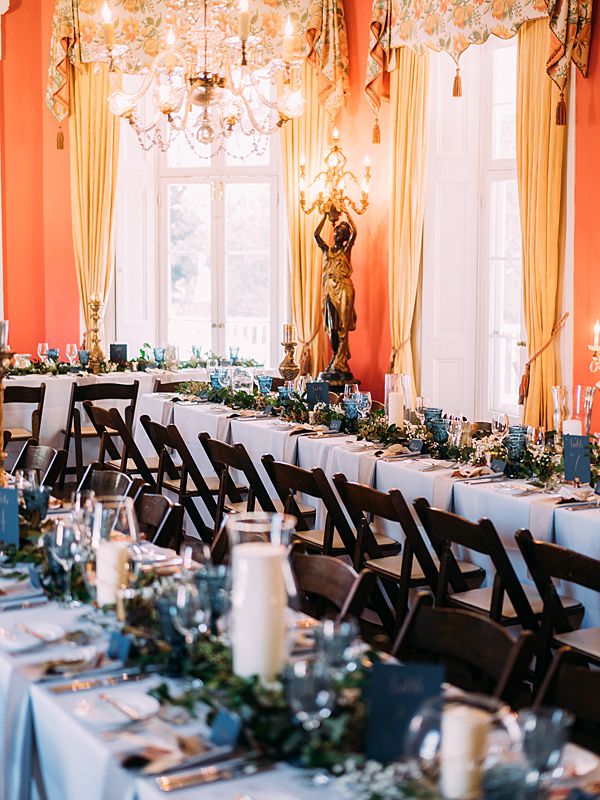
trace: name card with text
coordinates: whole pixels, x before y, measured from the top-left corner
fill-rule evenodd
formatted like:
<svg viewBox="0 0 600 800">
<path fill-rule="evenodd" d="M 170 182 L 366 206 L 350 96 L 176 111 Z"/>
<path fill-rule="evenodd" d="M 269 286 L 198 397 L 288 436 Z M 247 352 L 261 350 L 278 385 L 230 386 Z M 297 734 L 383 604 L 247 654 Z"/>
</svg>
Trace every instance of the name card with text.
<svg viewBox="0 0 600 800">
<path fill-rule="evenodd" d="M 565 480 L 572 482 L 577 480 L 582 484 L 589 484 L 591 476 L 591 467 L 590 444 L 588 436 L 568 435 L 563 436 L 564 456 L 564 462 Z"/>
<path fill-rule="evenodd" d="M 309 382 L 306 387 L 307 401 L 308 405 L 311 410 L 319 403 L 323 403 L 329 408 L 329 384 L 324 381 Z"/>
</svg>

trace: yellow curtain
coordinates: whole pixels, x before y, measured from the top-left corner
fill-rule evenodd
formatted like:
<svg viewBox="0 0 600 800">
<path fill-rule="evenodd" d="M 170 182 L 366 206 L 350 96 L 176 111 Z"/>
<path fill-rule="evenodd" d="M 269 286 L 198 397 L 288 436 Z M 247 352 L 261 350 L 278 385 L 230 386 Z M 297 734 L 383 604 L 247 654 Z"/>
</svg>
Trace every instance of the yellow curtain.
<svg viewBox="0 0 600 800">
<path fill-rule="evenodd" d="M 415 376 L 411 337 L 419 286 L 421 268 L 426 181 L 427 123 L 427 88 L 429 64 L 429 54 L 420 56 L 404 46 L 397 51 L 397 66 L 390 76 L 390 123 L 391 129 L 390 146 L 391 184 L 389 270 L 389 295 L 392 348 L 390 368 L 392 372 L 412 374 L 414 384 Z"/>
<path fill-rule="evenodd" d="M 106 65 L 80 64 L 71 68 L 71 113 L 69 121 L 70 146 L 72 222 L 75 259 L 83 316 L 88 331 L 90 322 L 89 300 L 96 294 L 104 304 L 111 284 L 113 257 L 113 228 L 119 145 L 119 130 L 120 120 L 109 111 L 107 100 L 110 89 L 110 76 Z"/>
<path fill-rule="evenodd" d="M 309 177 L 320 171 L 325 154 L 330 118 L 319 102 L 318 72 L 306 62 L 303 67 L 303 84 L 305 88 L 306 108 L 303 115 L 286 123 L 281 130 L 281 139 L 284 181 L 286 196 L 291 258 L 291 293 L 293 316 L 297 327 L 299 346 L 299 357 L 304 370 L 314 375 L 324 368 L 326 361 L 326 341 L 322 324 L 321 301 L 322 269 L 322 254 L 314 241 L 313 234 L 319 220 L 317 214 L 305 215 L 299 205 L 299 173 L 302 156 L 306 161 L 306 172 Z"/>
<path fill-rule="evenodd" d="M 518 35 L 517 118 L 517 170 L 522 239 L 524 313 L 528 345 L 528 371 L 529 384 L 524 406 L 523 423 L 529 425 L 542 425 L 551 430 L 553 423 L 551 388 L 560 377 L 560 365 L 554 343 L 561 329 L 559 322 L 564 231 L 561 216 L 566 138 L 566 128 L 555 124 L 555 111 L 560 94 L 552 80 L 545 74 L 550 35 L 546 19 L 522 25 Z"/>
</svg>

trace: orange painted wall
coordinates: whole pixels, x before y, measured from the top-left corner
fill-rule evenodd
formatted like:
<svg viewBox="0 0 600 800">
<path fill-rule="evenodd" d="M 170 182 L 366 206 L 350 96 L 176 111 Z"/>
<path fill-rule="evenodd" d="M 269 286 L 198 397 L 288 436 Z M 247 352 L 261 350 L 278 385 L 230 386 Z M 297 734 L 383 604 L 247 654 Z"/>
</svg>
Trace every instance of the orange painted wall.
<svg viewBox="0 0 600 800">
<path fill-rule="evenodd" d="M 78 303 L 71 237 L 68 150 L 56 151 L 56 126 L 44 103 L 48 53 L 53 5 L 52 0 L 13 0 L 10 11 L 3 19 L 3 57 L 0 63 L 0 127 L 2 174 L 4 295 L 5 313 L 11 324 L 10 344 L 16 351 L 35 353 L 38 340 L 43 340 L 61 348 L 62 356 L 67 341 L 79 341 Z"/>
<path fill-rule="evenodd" d="M 598 379 L 600 375 L 592 376 L 589 370 L 590 354 L 587 345 L 593 341 L 593 326 L 596 319 L 600 317 L 600 227 L 598 220 L 600 209 L 600 23 L 595 13 L 593 43 L 588 77 L 584 79 L 578 74 L 576 90 L 576 164 L 575 187 L 575 257 L 574 280 L 574 382 L 588 385 Z M 595 401 L 594 430 L 600 430 L 600 396 Z"/>
<path fill-rule="evenodd" d="M 353 254 L 354 283 L 356 292 L 357 330 L 351 337 L 351 367 L 354 375 L 362 381 L 362 388 L 371 390 L 376 398 L 383 399 L 383 376 L 388 368 L 391 348 L 389 326 L 389 310 L 387 286 L 388 221 L 389 199 L 388 183 L 389 167 L 386 110 L 382 115 L 382 143 L 374 146 L 371 141 L 374 118 L 363 92 L 369 41 L 369 26 L 372 4 L 366 0 L 346 0 L 345 9 L 350 51 L 350 69 L 351 95 L 347 106 L 340 114 L 338 120 L 342 146 L 349 160 L 350 168 L 356 173 L 362 173 L 365 154 L 369 153 L 372 163 L 373 175 L 369 207 L 363 217 L 357 218 L 358 235 Z"/>
</svg>

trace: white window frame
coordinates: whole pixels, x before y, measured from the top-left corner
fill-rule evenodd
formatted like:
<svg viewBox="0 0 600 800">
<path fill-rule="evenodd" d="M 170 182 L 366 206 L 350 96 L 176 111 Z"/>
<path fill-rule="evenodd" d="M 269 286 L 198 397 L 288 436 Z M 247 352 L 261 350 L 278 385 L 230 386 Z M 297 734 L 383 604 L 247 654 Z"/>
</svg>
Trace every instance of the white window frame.
<svg viewBox="0 0 600 800">
<path fill-rule="evenodd" d="M 285 231 L 281 199 L 282 187 L 279 138 L 276 134 L 271 137 L 269 164 L 255 166 L 228 164 L 224 150 L 211 160 L 210 165 L 193 167 L 169 167 L 167 153 L 162 153 L 157 160 L 157 177 L 159 212 L 159 261 L 157 280 L 159 288 L 158 317 L 158 334 L 161 341 L 167 341 L 168 327 L 169 281 L 168 256 L 168 188 L 170 184 L 210 184 L 213 203 L 211 226 L 211 244 L 212 266 L 211 280 L 212 338 L 211 347 L 220 355 L 226 355 L 225 350 L 225 240 L 224 209 L 225 187 L 226 183 L 271 183 L 270 297 L 271 311 L 269 335 L 269 351 L 266 366 L 273 367 L 277 362 L 280 349 L 279 337 L 281 326 L 289 314 L 287 302 L 288 269 L 282 269 L 281 265 L 286 264 Z"/>
</svg>

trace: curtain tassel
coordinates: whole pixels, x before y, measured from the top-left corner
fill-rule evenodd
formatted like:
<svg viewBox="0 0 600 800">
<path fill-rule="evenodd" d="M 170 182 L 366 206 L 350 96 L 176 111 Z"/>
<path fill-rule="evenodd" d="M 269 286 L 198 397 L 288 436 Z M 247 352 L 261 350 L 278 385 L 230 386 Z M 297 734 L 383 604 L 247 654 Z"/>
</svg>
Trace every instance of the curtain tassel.
<svg viewBox="0 0 600 800">
<path fill-rule="evenodd" d="M 556 125 L 561 126 L 565 126 L 567 123 L 567 114 L 566 103 L 563 90 L 561 91 L 561 95 L 556 107 Z"/>
<path fill-rule="evenodd" d="M 300 375 L 307 375 L 311 374 L 311 357 L 310 346 L 306 344 L 303 347 L 300 360 Z"/>
<path fill-rule="evenodd" d="M 462 97 L 462 80 L 460 72 L 460 68 L 457 66 L 456 72 L 453 84 L 453 97 Z"/>
<path fill-rule="evenodd" d="M 519 390 L 519 405 L 523 405 L 528 395 L 530 379 L 530 363 L 526 362 L 525 369 L 520 381 Z"/>
<path fill-rule="evenodd" d="M 65 141 L 64 138 L 64 134 L 61 126 L 60 125 L 57 133 L 56 144 L 57 150 L 64 150 Z"/>
<path fill-rule="evenodd" d="M 378 117 L 375 120 L 372 132 L 372 144 L 380 144 L 381 140 L 381 132 Z"/>
</svg>

